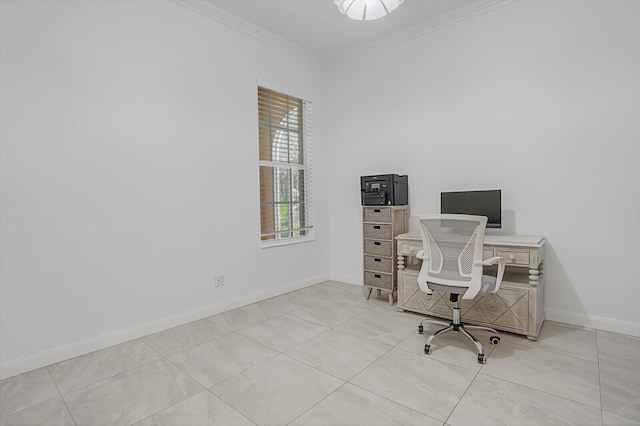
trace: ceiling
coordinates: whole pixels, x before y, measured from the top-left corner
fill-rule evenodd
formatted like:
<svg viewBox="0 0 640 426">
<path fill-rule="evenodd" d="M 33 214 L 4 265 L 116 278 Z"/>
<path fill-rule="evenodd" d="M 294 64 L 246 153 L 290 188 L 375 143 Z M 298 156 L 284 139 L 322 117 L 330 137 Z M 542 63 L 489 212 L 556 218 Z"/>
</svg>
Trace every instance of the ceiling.
<svg viewBox="0 0 640 426">
<path fill-rule="evenodd" d="M 207 8 L 208 15 L 216 14 L 218 19 L 229 21 L 236 27 L 242 26 L 245 32 L 257 33 L 263 39 L 266 35 L 274 41 L 283 41 L 291 47 L 320 58 L 331 59 L 402 34 L 412 30 L 435 28 L 454 22 L 465 16 L 479 12 L 508 0 L 408 0 L 391 14 L 374 21 L 354 21 L 341 14 L 331 0 L 177 0 L 183 4 L 188 2 L 190 7 Z"/>
</svg>

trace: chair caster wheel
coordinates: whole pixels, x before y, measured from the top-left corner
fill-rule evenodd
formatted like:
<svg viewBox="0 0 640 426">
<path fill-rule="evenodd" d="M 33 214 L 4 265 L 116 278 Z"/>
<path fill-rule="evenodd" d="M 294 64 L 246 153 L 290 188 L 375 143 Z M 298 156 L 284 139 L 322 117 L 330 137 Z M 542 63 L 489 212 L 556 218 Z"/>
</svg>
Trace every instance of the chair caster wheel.
<svg viewBox="0 0 640 426">
<path fill-rule="evenodd" d="M 428 355 L 431 353 L 431 349 L 430 345 L 426 344 L 424 348 L 424 353 Z"/>
<path fill-rule="evenodd" d="M 423 325 L 419 325 L 418 329 L 418 333 L 421 334 L 423 334 L 424 333 L 424 329 Z"/>
<path fill-rule="evenodd" d="M 485 354 L 478 354 L 478 361 L 480 364 L 484 364 L 485 362 Z"/>
<path fill-rule="evenodd" d="M 500 341 L 500 337 L 495 335 L 490 337 L 490 343 L 494 345 L 498 344 Z"/>
</svg>

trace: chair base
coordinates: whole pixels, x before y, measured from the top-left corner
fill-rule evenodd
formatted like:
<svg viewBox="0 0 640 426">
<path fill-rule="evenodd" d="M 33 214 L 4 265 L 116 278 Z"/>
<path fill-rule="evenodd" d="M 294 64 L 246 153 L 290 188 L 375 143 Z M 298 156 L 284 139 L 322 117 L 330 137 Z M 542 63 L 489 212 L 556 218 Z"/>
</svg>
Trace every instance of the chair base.
<svg viewBox="0 0 640 426">
<path fill-rule="evenodd" d="M 425 319 L 421 321 L 418 328 L 421 335 L 424 332 L 423 323 L 430 323 L 447 326 L 433 333 L 427 337 L 424 351 L 426 355 L 431 353 L 431 342 L 438 336 L 452 331 L 455 332 L 460 332 L 475 344 L 477 351 L 478 362 L 484 364 L 486 360 L 483 347 L 479 340 L 473 335 L 466 330 L 483 330 L 492 332 L 494 335 L 490 337 L 490 342 L 495 345 L 501 341 L 497 330 L 488 327 L 466 324 L 462 323 L 460 320 L 460 310 L 459 303 L 456 299 L 454 303 L 453 312 L 453 320 L 448 323 L 444 321 L 432 319 Z"/>
</svg>

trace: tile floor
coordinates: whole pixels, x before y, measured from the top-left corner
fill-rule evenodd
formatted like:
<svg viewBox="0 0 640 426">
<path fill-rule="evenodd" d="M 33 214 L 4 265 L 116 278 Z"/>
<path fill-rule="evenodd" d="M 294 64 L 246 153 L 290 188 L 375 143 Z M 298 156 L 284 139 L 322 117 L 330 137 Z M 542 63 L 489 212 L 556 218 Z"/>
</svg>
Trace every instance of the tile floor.
<svg viewBox="0 0 640 426">
<path fill-rule="evenodd" d="M 640 425 L 640 368 L 635 364 L 640 358 L 640 338 L 546 321 L 537 342 L 502 332 L 502 342 L 493 348 L 487 341 L 488 334 L 479 333 L 489 357 L 486 365 L 477 364 L 473 346 L 460 336 L 449 334 L 436 339 L 432 356 L 422 354 L 425 337 L 417 334 L 418 315 L 397 312 L 384 295 L 365 301 L 360 287 L 330 281 L 0 381 L 0 425 L 420 425 L 427 426 L 490 425 Z"/>
</svg>

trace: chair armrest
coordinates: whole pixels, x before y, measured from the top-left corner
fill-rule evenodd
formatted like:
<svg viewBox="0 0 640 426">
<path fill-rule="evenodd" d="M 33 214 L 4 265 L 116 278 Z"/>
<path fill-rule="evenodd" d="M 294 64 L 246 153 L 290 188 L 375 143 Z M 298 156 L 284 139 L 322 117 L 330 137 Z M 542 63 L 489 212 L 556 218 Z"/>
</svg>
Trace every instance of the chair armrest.
<svg viewBox="0 0 640 426">
<path fill-rule="evenodd" d="M 419 288 L 423 291 L 428 295 L 432 295 L 433 291 L 429 288 L 426 277 L 427 277 L 426 271 L 428 267 L 428 256 L 422 248 L 416 254 L 416 258 L 424 261 L 422 264 L 417 280 Z"/>
<path fill-rule="evenodd" d="M 494 256 L 494 257 L 489 258 L 482 261 L 482 265 L 484 266 L 488 266 L 499 263 L 500 262 L 506 263 L 506 259 L 503 257 Z"/>
<path fill-rule="evenodd" d="M 420 249 L 416 254 L 416 258 L 423 260 L 427 260 L 428 259 L 428 255 L 426 255 L 423 249 Z"/>
<path fill-rule="evenodd" d="M 488 266 L 498 264 L 498 269 L 496 277 L 496 283 L 493 293 L 497 292 L 500 287 L 504 275 L 506 263 L 506 258 L 502 257 L 495 256 L 490 258 L 483 261 L 482 264 L 484 266 Z"/>
</svg>

